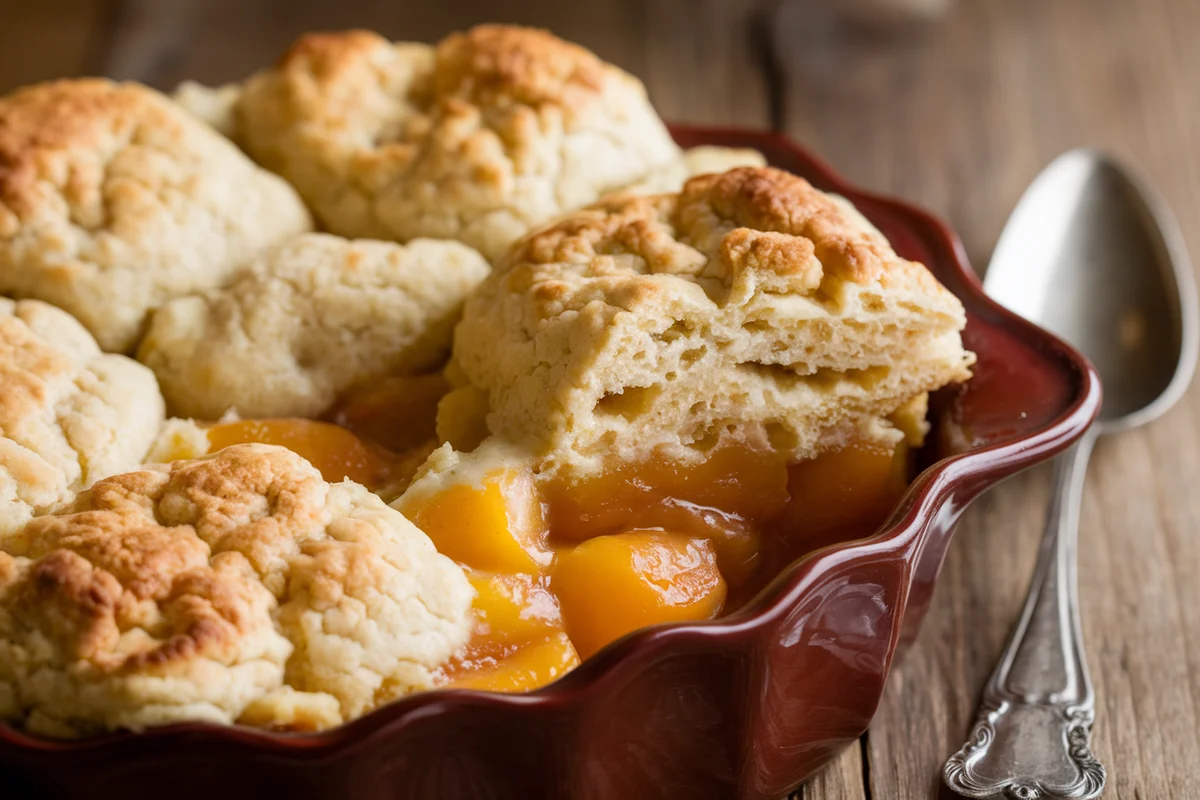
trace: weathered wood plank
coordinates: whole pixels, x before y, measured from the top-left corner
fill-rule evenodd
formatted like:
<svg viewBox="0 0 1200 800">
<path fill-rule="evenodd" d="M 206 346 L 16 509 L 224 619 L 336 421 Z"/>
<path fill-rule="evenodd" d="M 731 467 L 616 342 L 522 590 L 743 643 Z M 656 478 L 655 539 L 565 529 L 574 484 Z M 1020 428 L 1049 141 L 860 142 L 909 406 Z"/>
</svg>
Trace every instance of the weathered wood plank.
<svg viewBox="0 0 1200 800">
<path fill-rule="evenodd" d="M 794 794 L 791 800 L 868 800 L 863 780 L 862 746 L 857 742 L 845 750 L 841 756 Z"/>
<path fill-rule="evenodd" d="M 814 3 L 794 0 L 781 6 L 775 32 L 784 67 L 786 127 L 863 185 L 915 199 L 949 219 L 959 230 L 975 263 L 982 267 L 1012 206 L 1027 183 L 1056 153 L 1078 144 L 1103 147 L 1140 163 L 1177 212 L 1192 253 L 1200 252 L 1200 107 L 1194 81 L 1200 76 L 1200 52 L 1191 43 L 1200 27 L 1200 4 L 1185 0 L 1058 0 L 973 0 L 957 3 L 944 22 L 892 33 L 838 24 Z M 1192 390 L 1180 407 L 1150 428 L 1103 443 L 1095 455 L 1083 512 L 1081 583 L 1085 632 L 1099 698 L 1095 748 L 1111 772 L 1109 798 L 1200 797 L 1200 636 L 1200 595 L 1195 576 L 1200 573 L 1200 494 L 1193 488 L 1200 471 L 1197 424 L 1200 390 Z M 936 797 L 941 760 L 961 743 L 970 725 L 977 697 L 1017 613 L 1033 563 L 1047 497 L 1048 471 L 1040 468 L 995 490 L 968 512 L 949 555 L 923 634 L 894 677 L 870 736 L 868 752 L 872 797 L 895 799 Z"/>
<path fill-rule="evenodd" d="M 22 0 L 0 0 L 0 94 L 23 84 L 54 78 L 84 74 L 94 69 L 91 62 L 96 48 L 100 45 L 106 25 L 106 4 L 100 0 L 39 0 L 33 3 Z"/>
</svg>

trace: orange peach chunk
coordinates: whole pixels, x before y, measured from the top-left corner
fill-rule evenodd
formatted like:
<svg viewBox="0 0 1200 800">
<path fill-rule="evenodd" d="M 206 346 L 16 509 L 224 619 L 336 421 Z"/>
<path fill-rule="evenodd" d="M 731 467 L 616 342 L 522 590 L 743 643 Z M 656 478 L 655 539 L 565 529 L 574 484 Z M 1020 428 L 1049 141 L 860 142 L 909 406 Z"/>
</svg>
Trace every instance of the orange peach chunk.
<svg viewBox="0 0 1200 800">
<path fill-rule="evenodd" d="M 774 518 L 788 501 L 786 463 L 780 454 L 733 444 L 717 447 L 702 463 L 690 464 L 664 460 L 625 465 L 582 481 L 550 483 L 546 488 L 551 524 L 556 537 L 577 541 L 599 534 L 609 534 L 637 527 L 659 527 L 698 536 L 709 536 L 711 527 L 718 529 L 714 537 L 723 539 L 728 518 L 761 522 Z"/>
<path fill-rule="evenodd" d="M 469 577 L 477 592 L 474 602 L 476 618 L 476 637 L 491 642 L 516 643 L 528 642 L 561 631 L 563 624 L 558 602 L 547 586 L 545 578 L 522 573 L 508 574 L 485 574 L 475 573 Z"/>
<path fill-rule="evenodd" d="M 561 554 L 552 571 L 552 590 L 559 596 L 568 635 L 584 658 L 627 633 L 652 624 L 710 619 L 720 613 L 726 594 L 726 583 L 718 569 L 714 544 L 706 539 L 695 539 L 659 531 L 635 531 L 592 538 Z"/>
<path fill-rule="evenodd" d="M 551 636 L 539 643 L 522 647 L 510 656 L 490 666 L 466 671 L 446 684 L 446 688 L 460 688 L 513 693 L 533 690 L 549 683 L 580 664 L 580 658 L 567 635 L 561 632 Z"/>
<path fill-rule="evenodd" d="M 339 482 L 347 478 L 371 488 L 387 483 L 394 464 L 394 456 L 386 451 L 363 440 L 350 431 L 335 424 L 299 418 L 247 420 L 216 424 L 207 430 L 211 453 L 235 444 L 252 443 L 270 444 L 285 447 L 303 457 L 316 467 L 327 481 Z"/>
<path fill-rule="evenodd" d="M 787 511 L 789 525 L 801 532 L 818 533 L 853 528 L 868 528 L 879 524 L 899 499 L 907 483 L 907 448 L 902 445 L 896 449 L 876 443 L 861 443 L 847 446 L 824 454 L 814 459 L 792 465 L 789 469 L 788 485 L 791 496 Z"/>
<path fill-rule="evenodd" d="M 440 552 L 473 569 L 513 573 L 536 573 L 549 564 L 552 556 L 546 544 L 546 532 L 539 499 L 531 477 L 521 470 L 503 469 L 487 474 L 481 487 L 464 483 L 450 486 L 425 499 L 406 503 L 401 511 L 429 536 Z"/>
</svg>

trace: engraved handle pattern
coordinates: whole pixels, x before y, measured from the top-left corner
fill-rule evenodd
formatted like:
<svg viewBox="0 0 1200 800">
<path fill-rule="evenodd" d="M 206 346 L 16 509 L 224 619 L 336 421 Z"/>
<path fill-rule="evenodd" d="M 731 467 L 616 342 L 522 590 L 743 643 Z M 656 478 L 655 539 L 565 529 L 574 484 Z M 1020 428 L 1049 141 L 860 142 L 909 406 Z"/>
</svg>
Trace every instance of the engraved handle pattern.
<svg viewBox="0 0 1200 800">
<path fill-rule="evenodd" d="M 1004 795 L 1015 800 L 1089 800 L 1102 794 L 1106 770 L 1091 754 L 1089 743 L 1094 714 L 1094 697 L 1083 650 L 1077 596 L 1076 562 L 1079 508 L 1087 464 L 1096 435 L 1090 430 L 1082 440 L 1055 461 L 1052 505 L 1032 584 L 1017 626 L 984 691 L 978 718 L 967 743 L 947 761 L 942 774 L 947 785 L 963 796 L 978 798 Z"/>
</svg>

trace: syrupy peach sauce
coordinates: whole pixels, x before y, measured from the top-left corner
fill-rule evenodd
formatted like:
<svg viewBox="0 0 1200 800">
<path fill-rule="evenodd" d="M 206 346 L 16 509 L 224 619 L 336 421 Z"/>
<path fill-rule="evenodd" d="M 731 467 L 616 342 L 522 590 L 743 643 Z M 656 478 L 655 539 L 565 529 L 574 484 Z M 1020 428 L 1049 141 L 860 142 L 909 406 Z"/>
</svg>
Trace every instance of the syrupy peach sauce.
<svg viewBox="0 0 1200 800">
<path fill-rule="evenodd" d="M 401 510 L 430 537 L 439 550 L 465 567 L 476 590 L 474 634 L 465 649 L 439 672 L 441 686 L 517 692 L 544 686 L 619 637 L 648 625 L 711 619 L 742 606 L 787 565 L 815 548 L 868 535 L 883 521 L 907 486 L 911 470 L 908 447 L 865 442 L 830 451 L 813 460 L 789 464 L 779 453 L 736 445 L 717 446 L 700 463 L 684 464 L 663 459 L 625 465 L 581 481 L 548 480 L 521 466 L 498 467 L 477 483 L 451 484 L 432 495 L 401 499 Z M 388 380 L 355 394 L 330 417 L 339 423 L 299 419 L 251 420 L 215 424 L 207 430 L 211 452 L 242 441 L 282 445 L 306 457 L 330 482 L 350 478 L 382 493 L 406 481 L 429 450 L 436 398 L 446 385 L 433 378 Z"/>
<path fill-rule="evenodd" d="M 397 453 L 407 452 L 436 439 L 436 420 L 438 403 L 451 387 L 440 373 L 411 377 L 387 377 L 366 385 L 358 386 L 347 392 L 327 416 L 328 420 Z"/>
<path fill-rule="evenodd" d="M 881 524 L 902 495 L 910 476 L 910 452 L 904 444 L 894 447 L 865 441 L 829 451 L 812 460 L 791 464 L 775 452 L 732 446 L 721 447 L 696 467 L 662 462 L 628 465 L 581 483 L 553 483 L 543 491 L 551 542 L 571 542 L 638 529 L 659 529 L 713 544 L 720 572 L 730 586 L 725 609 L 739 608 L 791 562 L 818 547 L 867 535 Z"/>
<path fill-rule="evenodd" d="M 206 429 L 211 453 L 235 444 L 258 443 L 282 446 L 302 456 L 321 472 L 325 480 L 335 483 L 347 478 L 377 491 L 382 491 L 396 482 L 406 470 L 410 459 L 333 423 L 297 418 L 242 420 L 214 424 Z"/>
<path fill-rule="evenodd" d="M 430 536 L 439 550 L 467 567 L 478 589 L 476 631 L 465 652 L 446 666 L 440 679 L 447 686 L 522 692 L 542 685 L 621 636 L 648 625 L 711 619 L 743 605 L 790 562 L 818 547 L 867 535 L 883 521 L 907 486 L 909 472 L 908 447 L 864 443 L 845 446 L 812 460 L 789 465 L 779 454 L 730 445 L 716 450 L 698 465 L 656 461 L 624 466 L 581 482 L 546 481 L 517 466 L 488 472 L 479 484 L 453 484 L 431 496 L 401 500 L 401 510 Z"/>
</svg>

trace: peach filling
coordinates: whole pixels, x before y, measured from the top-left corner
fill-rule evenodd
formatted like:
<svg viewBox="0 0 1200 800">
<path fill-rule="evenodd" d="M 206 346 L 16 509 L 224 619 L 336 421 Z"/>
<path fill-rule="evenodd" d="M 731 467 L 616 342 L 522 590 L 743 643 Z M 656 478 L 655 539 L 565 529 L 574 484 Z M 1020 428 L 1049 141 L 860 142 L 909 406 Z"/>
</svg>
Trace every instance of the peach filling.
<svg viewBox="0 0 1200 800">
<path fill-rule="evenodd" d="M 442 682 L 445 686 L 512 692 L 526 691 L 547 684 L 579 664 L 580 658 L 571 640 L 564 630 L 559 601 L 549 589 L 545 578 L 524 573 L 506 574 L 475 572 L 471 578 L 477 592 L 475 603 L 475 629 L 468 648 L 443 669 Z"/>
<path fill-rule="evenodd" d="M 654 624 L 708 620 L 745 603 L 790 562 L 819 546 L 867 535 L 880 524 L 902 494 L 908 479 L 908 448 L 865 443 L 846 446 L 812 460 L 789 465 L 779 454 L 733 446 L 719 448 L 697 466 L 662 461 L 625 466 L 580 483 L 541 482 L 529 471 L 512 467 L 489 472 L 479 484 L 452 484 L 429 497 L 402 500 L 401 510 L 429 535 L 439 549 L 468 568 L 477 587 L 476 632 L 465 654 L 446 668 L 443 685 L 502 691 L 535 689 L 627 633 Z"/>
<path fill-rule="evenodd" d="M 659 623 L 712 619 L 722 610 L 727 588 L 718 566 L 712 541 L 652 530 L 597 536 L 561 553 L 551 572 L 551 586 L 562 603 L 566 632 L 584 658 L 631 631 Z"/>
</svg>

